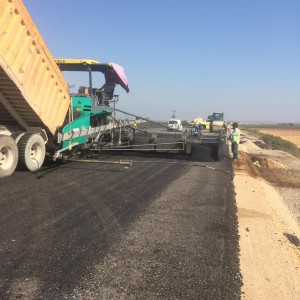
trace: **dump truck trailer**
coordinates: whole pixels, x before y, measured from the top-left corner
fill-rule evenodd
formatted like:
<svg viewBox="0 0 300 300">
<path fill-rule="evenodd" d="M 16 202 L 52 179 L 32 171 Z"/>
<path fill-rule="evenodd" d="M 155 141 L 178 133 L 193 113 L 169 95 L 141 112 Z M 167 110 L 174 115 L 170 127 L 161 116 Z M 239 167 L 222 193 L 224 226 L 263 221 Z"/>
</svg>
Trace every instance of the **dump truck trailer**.
<svg viewBox="0 0 300 300">
<path fill-rule="evenodd" d="M 0 43 L 0 93 L 0 116 L 1 124 L 6 125 L 16 125 L 29 131 L 31 127 L 38 128 L 44 128 L 48 134 L 54 135 L 57 127 L 62 125 L 70 103 L 67 84 L 64 78 L 39 32 L 23 4 L 21 0 L 0 0 L 0 34 L 1 38 Z"/>
<path fill-rule="evenodd" d="M 18 0 L 0 0 L 0 7 L 0 94 L 0 177 L 10 176 L 19 162 L 20 168 L 34 169 L 43 163 L 45 155 L 45 145 L 50 137 L 55 135 L 56 129 L 63 124 L 70 104 L 70 98 L 68 92 L 68 87 L 58 67 L 37 28 L 33 22 L 22 1 Z"/>
</svg>

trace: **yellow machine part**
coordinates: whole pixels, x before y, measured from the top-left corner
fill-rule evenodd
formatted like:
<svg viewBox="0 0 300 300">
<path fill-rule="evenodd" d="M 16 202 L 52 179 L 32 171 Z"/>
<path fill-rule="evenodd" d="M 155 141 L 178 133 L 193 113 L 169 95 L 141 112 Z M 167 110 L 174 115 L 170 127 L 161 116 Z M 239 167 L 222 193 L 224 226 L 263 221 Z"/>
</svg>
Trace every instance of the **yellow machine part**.
<svg viewBox="0 0 300 300">
<path fill-rule="evenodd" d="M 17 125 L 24 128 L 33 127 L 41 127 L 47 130 L 48 133 L 54 134 L 57 128 L 62 125 L 66 116 L 70 103 L 70 99 L 68 91 L 68 87 L 62 74 L 32 19 L 21 0 L 0 0 L 0 97 L 0 125 Z"/>
</svg>

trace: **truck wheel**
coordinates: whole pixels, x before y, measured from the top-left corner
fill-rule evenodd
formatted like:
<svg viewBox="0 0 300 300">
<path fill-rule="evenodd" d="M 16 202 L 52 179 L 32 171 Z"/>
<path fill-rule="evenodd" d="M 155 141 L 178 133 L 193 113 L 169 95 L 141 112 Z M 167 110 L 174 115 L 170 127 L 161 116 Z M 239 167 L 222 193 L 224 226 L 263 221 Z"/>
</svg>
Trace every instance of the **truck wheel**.
<svg viewBox="0 0 300 300">
<path fill-rule="evenodd" d="M 40 169 L 44 161 L 46 152 L 45 147 L 46 149 L 44 140 L 40 134 L 35 134 L 27 133 L 21 137 L 18 143 L 19 154 L 19 158 L 18 169 L 22 170 L 26 170 L 33 171 Z"/>
<path fill-rule="evenodd" d="M 0 178 L 8 177 L 9 176 L 15 171 L 18 161 L 18 149 L 16 144 L 14 140 L 10 136 L 0 135 Z"/>
<path fill-rule="evenodd" d="M 206 125 L 202 124 L 200 124 L 200 129 L 202 130 L 206 129 Z"/>
</svg>

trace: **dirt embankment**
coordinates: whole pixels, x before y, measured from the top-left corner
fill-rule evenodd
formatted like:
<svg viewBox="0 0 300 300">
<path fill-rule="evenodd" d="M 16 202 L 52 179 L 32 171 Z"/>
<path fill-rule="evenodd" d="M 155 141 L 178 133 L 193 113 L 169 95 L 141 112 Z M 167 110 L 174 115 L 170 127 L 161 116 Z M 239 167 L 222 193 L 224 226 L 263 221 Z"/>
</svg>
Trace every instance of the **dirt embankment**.
<svg viewBox="0 0 300 300">
<path fill-rule="evenodd" d="M 299 227 L 300 221 L 300 160 L 284 152 L 262 149 L 254 144 L 256 138 L 244 137 L 243 142 L 240 146 L 240 160 L 233 165 L 235 175 L 234 180 L 238 210 L 239 231 L 240 239 L 240 257 L 241 271 L 243 278 L 243 299 L 300 299 L 300 293 L 300 231 Z"/>
</svg>

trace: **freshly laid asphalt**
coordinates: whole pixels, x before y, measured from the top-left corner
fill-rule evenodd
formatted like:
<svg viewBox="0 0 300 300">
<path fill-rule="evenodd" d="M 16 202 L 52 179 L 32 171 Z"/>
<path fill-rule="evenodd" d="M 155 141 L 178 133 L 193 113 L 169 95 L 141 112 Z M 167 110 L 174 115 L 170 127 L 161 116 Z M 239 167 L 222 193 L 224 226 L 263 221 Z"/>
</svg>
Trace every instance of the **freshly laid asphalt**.
<svg viewBox="0 0 300 300">
<path fill-rule="evenodd" d="M 241 276 L 239 270 L 239 257 L 236 210 L 230 160 L 225 158 L 221 161 L 213 161 L 208 148 L 204 151 L 197 149 L 192 156 L 178 155 L 130 155 L 126 156 L 106 155 L 99 159 L 116 163 L 119 159 L 132 161 L 132 166 L 120 164 L 71 162 L 44 167 L 35 173 L 17 171 L 10 178 L 0 179 L 0 299 L 241 299 Z M 145 229 L 151 223 L 152 234 Z M 154 225 L 165 224 L 158 229 Z"/>
</svg>

